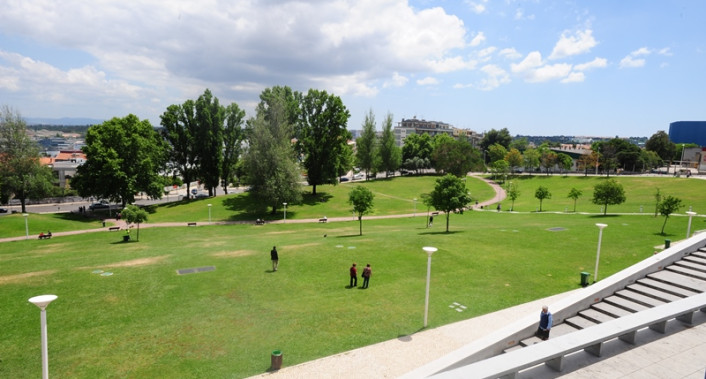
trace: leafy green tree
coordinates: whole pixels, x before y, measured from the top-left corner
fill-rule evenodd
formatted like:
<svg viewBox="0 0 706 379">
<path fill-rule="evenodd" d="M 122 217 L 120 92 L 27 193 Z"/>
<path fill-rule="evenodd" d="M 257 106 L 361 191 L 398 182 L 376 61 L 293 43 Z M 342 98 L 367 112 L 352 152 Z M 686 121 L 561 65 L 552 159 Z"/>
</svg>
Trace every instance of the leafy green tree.
<svg viewBox="0 0 706 379">
<path fill-rule="evenodd" d="M 663 131 L 659 131 L 654 134 L 646 141 L 645 145 L 645 149 L 649 151 L 654 151 L 660 158 L 666 162 L 670 162 L 674 156 L 677 148 L 675 144 L 670 140 L 669 135 Z"/>
<path fill-rule="evenodd" d="M 451 174 L 446 175 L 437 179 L 434 190 L 430 194 L 428 203 L 438 211 L 442 211 L 446 213 L 446 232 L 449 232 L 449 220 L 450 212 L 462 209 L 472 201 L 466 189 L 465 184 L 461 179 Z"/>
<path fill-rule="evenodd" d="M 248 124 L 249 130 L 248 148 L 244 158 L 248 181 L 251 186 L 251 194 L 272 208 L 271 214 L 275 214 L 282 203 L 296 204 L 301 202 L 301 187 L 299 183 L 300 177 L 295 151 L 291 143 L 292 127 L 288 122 L 287 113 L 284 100 L 272 99 L 270 106 L 263 110 L 259 110 L 256 118 L 249 120 Z"/>
<path fill-rule="evenodd" d="M 26 124 L 19 113 L 8 106 L 3 106 L 0 110 L 0 189 L 2 200 L 7 201 L 12 197 L 19 199 L 21 204 L 21 212 L 26 213 L 26 200 L 42 198 L 51 194 L 53 187 L 53 176 L 50 168 L 41 165 L 38 145 L 32 141 L 27 133 Z"/>
<path fill-rule="evenodd" d="M 540 165 L 540 154 L 538 150 L 534 148 L 528 148 L 523 155 L 525 168 L 531 173 L 535 171 Z"/>
<path fill-rule="evenodd" d="M 505 156 L 504 158 L 508 163 L 508 164 L 512 170 L 523 165 L 523 158 L 521 152 L 517 149 L 515 148 L 511 148 Z"/>
<path fill-rule="evenodd" d="M 459 177 L 465 177 L 471 169 L 479 164 L 481 159 L 477 150 L 473 148 L 471 144 L 464 140 L 458 140 L 451 138 L 445 138 L 435 145 L 432 155 L 433 160 L 435 163 L 435 167 L 438 172 L 449 173 Z"/>
<path fill-rule="evenodd" d="M 215 189 L 219 184 L 223 158 L 223 126 L 225 109 L 219 103 L 218 98 L 213 96 L 210 90 L 206 89 L 204 93 L 195 102 L 197 129 L 194 141 L 198 158 L 198 175 L 202 182 L 205 188 L 207 188 L 210 196 L 215 195 Z"/>
<path fill-rule="evenodd" d="M 387 178 L 391 172 L 395 172 L 400 166 L 401 162 L 401 149 L 396 144 L 394 134 L 392 127 L 392 114 L 388 113 L 383 122 L 382 134 L 378 151 L 378 170 L 386 173 Z"/>
<path fill-rule="evenodd" d="M 649 170 L 654 169 L 660 167 L 663 163 L 662 159 L 653 151 L 645 150 L 641 150 L 640 160 L 642 163 L 642 168 L 645 170 Z"/>
<path fill-rule="evenodd" d="M 520 193 L 519 189 L 517 184 L 510 182 L 508 188 L 506 192 L 507 193 L 507 197 L 511 200 L 511 207 L 510 211 L 514 211 L 514 204 L 515 200 L 519 197 Z"/>
<path fill-rule="evenodd" d="M 623 203 L 626 199 L 623 186 L 612 178 L 594 186 L 594 190 L 592 202 L 597 205 L 602 205 L 604 208 L 604 215 L 607 215 L 607 205 L 615 205 Z"/>
<path fill-rule="evenodd" d="M 540 160 L 541 162 L 541 166 L 545 168 L 546 175 L 550 175 L 550 169 L 554 167 L 557 163 L 557 158 L 558 160 L 557 154 L 547 148 L 541 151 L 541 156 Z"/>
<path fill-rule="evenodd" d="M 374 195 L 368 188 L 358 185 L 353 188 L 349 193 L 349 202 L 353 207 L 353 212 L 358 216 L 359 224 L 360 235 L 362 236 L 362 216 L 371 212 L 372 212 Z"/>
<path fill-rule="evenodd" d="M 576 206 L 578 198 L 580 198 L 582 196 L 583 192 L 581 190 L 572 187 L 568 195 L 568 198 L 570 198 L 574 200 L 574 205 L 573 212 L 576 212 Z"/>
<path fill-rule="evenodd" d="M 275 102 L 279 104 L 278 106 L 283 108 L 287 123 L 291 125 L 292 133 L 292 137 L 299 138 L 300 134 L 301 125 L 300 121 L 302 96 L 300 92 L 292 90 L 289 86 L 276 86 L 263 90 L 260 95 L 260 101 L 256 108 L 256 113 L 266 117 L 269 113 L 269 109 Z"/>
<path fill-rule="evenodd" d="M 489 157 L 488 162 L 491 163 L 495 162 L 499 160 L 503 160 L 508 153 L 508 150 L 502 145 L 497 143 L 489 146 L 487 156 Z"/>
<path fill-rule="evenodd" d="M 129 223 L 133 223 L 137 224 L 137 241 L 139 241 L 140 224 L 146 221 L 148 217 L 147 213 L 144 209 L 132 204 L 128 204 L 121 212 L 121 217 Z"/>
<path fill-rule="evenodd" d="M 535 198 L 537 198 L 540 202 L 539 212 L 542 212 L 542 208 L 543 200 L 546 199 L 550 199 L 551 197 L 551 192 L 546 188 L 547 187 L 541 186 L 536 189 L 535 194 Z"/>
<path fill-rule="evenodd" d="M 236 103 L 231 103 L 225 110 L 225 124 L 223 132 L 223 142 L 224 146 L 223 153 L 223 157 L 221 169 L 222 186 L 225 194 L 227 194 L 227 184 L 234 182 L 235 170 L 242 151 L 242 142 L 245 138 L 245 134 L 243 128 L 245 115 L 245 111 L 241 109 Z"/>
<path fill-rule="evenodd" d="M 363 124 L 363 128 L 361 136 L 356 141 L 356 163 L 365 173 L 367 180 L 371 170 L 375 167 L 375 159 L 377 152 L 377 139 L 375 131 L 376 127 L 375 120 L 375 116 L 371 108 L 366 115 Z"/>
<path fill-rule="evenodd" d="M 491 165 L 491 171 L 495 180 L 499 178 L 505 178 L 507 174 L 509 171 L 509 166 L 508 162 L 503 159 L 499 159 L 501 160 L 494 161 Z M 504 179 L 503 180 L 504 183 Z"/>
<path fill-rule="evenodd" d="M 682 200 L 678 198 L 674 197 L 670 195 L 666 195 L 663 199 L 659 204 L 659 213 L 665 217 L 663 225 L 661 230 L 661 234 L 664 235 L 664 229 L 668 220 L 669 216 L 673 213 L 679 210 L 682 206 Z"/>
<path fill-rule="evenodd" d="M 582 154 L 578 161 L 578 166 L 579 170 L 584 170 L 586 177 L 590 169 L 595 171 L 597 175 L 598 169 L 598 163 L 600 158 L 599 155 L 596 151 L 591 151 L 590 153 Z"/>
<path fill-rule="evenodd" d="M 148 120 L 141 121 L 137 116 L 131 114 L 123 118 L 116 117 L 101 124 L 90 127 L 87 132 L 83 150 L 88 160 L 77 169 L 77 173 L 71 183 L 81 196 L 86 197 L 92 196 L 126 204 L 134 202 L 136 193 L 143 192 L 153 198 L 161 198 L 163 194 L 163 184 L 160 174 L 166 161 L 167 151 L 165 144 Z"/>
<path fill-rule="evenodd" d="M 430 135 L 426 133 L 422 134 L 412 134 L 407 136 L 404 141 L 404 144 L 402 148 L 402 160 L 405 161 L 416 158 L 430 160 L 431 158 L 434 147 L 432 143 L 432 139 Z"/>
<path fill-rule="evenodd" d="M 572 169 L 571 168 L 573 164 L 573 160 L 569 155 L 562 153 L 558 153 L 557 156 L 557 163 L 561 169 L 568 173 L 568 171 Z"/>
<path fill-rule="evenodd" d="M 181 105 L 170 105 L 167 109 L 161 116 L 162 136 L 167 143 L 168 155 L 169 157 L 167 165 L 175 174 L 179 174 L 186 185 L 187 197 L 190 192 L 190 183 L 196 179 L 198 171 L 197 161 L 198 157 L 196 148 L 195 137 L 197 133 L 197 124 L 195 116 L 195 104 L 193 100 L 187 100 Z"/>
<path fill-rule="evenodd" d="M 513 139 L 510 145 L 510 149 L 516 149 L 521 152 L 519 153 L 524 153 L 529 147 L 529 143 L 526 137 L 520 137 L 522 138 L 517 138 Z"/>
<path fill-rule="evenodd" d="M 312 194 L 316 195 L 317 185 L 338 183 L 338 174 L 342 165 L 341 159 L 343 151 L 347 144 L 347 140 L 351 138 L 350 132 L 346 128 L 350 114 L 339 97 L 324 91 L 310 89 L 302 99 L 301 110 L 301 127 L 297 146 L 304 156 L 304 166 L 307 172 L 307 179 L 312 188 Z"/>
<path fill-rule="evenodd" d="M 353 149 L 351 145 L 346 144 L 343 149 L 339 158 L 338 172 L 338 176 L 342 176 L 347 175 L 348 171 L 352 170 L 355 163 L 355 155 Z"/>
<path fill-rule="evenodd" d="M 484 151 L 489 150 L 489 147 L 495 144 L 498 144 L 502 146 L 507 150 L 509 148 L 512 141 L 512 138 L 507 128 L 502 128 L 504 129 L 498 130 L 492 129 L 486 133 L 481 141 L 481 150 Z M 498 159 L 503 158 L 491 159 L 486 156 L 486 163 L 492 162 Z"/>
</svg>

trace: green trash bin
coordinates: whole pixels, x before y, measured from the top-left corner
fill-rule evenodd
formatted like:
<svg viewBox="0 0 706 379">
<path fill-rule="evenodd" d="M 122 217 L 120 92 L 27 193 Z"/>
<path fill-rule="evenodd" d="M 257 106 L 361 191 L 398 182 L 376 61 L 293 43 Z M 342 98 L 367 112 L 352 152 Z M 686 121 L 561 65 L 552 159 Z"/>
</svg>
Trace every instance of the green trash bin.
<svg viewBox="0 0 706 379">
<path fill-rule="evenodd" d="M 588 286 L 588 278 L 590 274 L 587 272 L 581 272 L 581 286 L 584 287 Z"/>
<path fill-rule="evenodd" d="M 666 249 L 670 248 L 671 240 L 669 239 L 665 239 L 664 248 Z"/>
<path fill-rule="evenodd" d="M 273 350 L 271 356 L 271 370 L 278 370 L 281 368 L 282 364 L 282 358 L 283 358 L 281 350 Z"/>
</svg>

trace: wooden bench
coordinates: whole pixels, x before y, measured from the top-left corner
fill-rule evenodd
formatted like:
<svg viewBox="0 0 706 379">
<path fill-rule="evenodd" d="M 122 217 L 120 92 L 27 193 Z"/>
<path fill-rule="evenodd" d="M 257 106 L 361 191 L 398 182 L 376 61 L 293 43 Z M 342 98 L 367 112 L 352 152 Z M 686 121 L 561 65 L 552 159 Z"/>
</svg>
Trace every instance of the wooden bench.
<svg viewBox="0 0 706 379">
<path fill-rule="evenodd" d="M 327 218 L 323 217 L 325 218 L 320 218 L 319 221 L 319 223 L 327 223 Z"/>
<path fill-rule="evenodd" d="M 265 220 L 263 219 L 257 219 L 256 221 L 256 225 L 263 225 L 265 224 Z"/>
<path fill-rule="evenodd" d="M 439 212 L 432 212 L 431 215 L 434 216 L 438 216 L 439 214 Z"/>
<path fill-rule="evenodd" d="M 51 235 L 47 235 L 49 234 L 45 235 L 40 235 L 39 234 L 38 239 L 50 239 L 51 237 Z"/>
<path fill-rule="evenodd" d="M 195 222 L 191 222 L 187 223 L 187 226 L 197 226 L 197 223 Z"/>
<path fill-rule="evenodd" d="M 109 227 L 109 231 L 116 231 L 120 230 L 120 227 L 118 226 L 112 226 L 114 227 Z"/>
<path fill-rule="evenodd" d="M 599 357 L 604 343 L 617 337 L 626 343 L 635 344 L 636 335 L 639 330 L 647 327 L 660 333 L 665 333 L 666 325 L 669 320 L 676 319 L 686 324 L 691 324 L 694 313 L 700 310 L 706 312 L 706 292 L 644 310 L 539 343 L 450 370 L 437 373 L 434 378 L 443 378 L 474 377 L 481 378 L 514 378 L 519 371 L 543 363 L 557 371 L 562 371 L 564 356 L 582 350 Z"/>
</svg>

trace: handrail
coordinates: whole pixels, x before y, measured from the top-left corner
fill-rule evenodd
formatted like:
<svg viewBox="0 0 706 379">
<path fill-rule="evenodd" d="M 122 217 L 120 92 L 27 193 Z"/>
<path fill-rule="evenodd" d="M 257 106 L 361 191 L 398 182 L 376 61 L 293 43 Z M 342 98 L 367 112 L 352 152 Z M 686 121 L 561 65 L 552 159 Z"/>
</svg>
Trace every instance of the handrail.
<svg viewBox="0 0 706 379">
<path fill-rule="evenodd" d="M 480 361 L 461 367 L 437 373 L 431 377 L 438 378 L 496 378 L 500 377 L 509 378 L 513 377 L 520 371 L 544 363 L 558 371 L 562 370 L 563 356 L 583 349 L 595 355 L 599 355 L 603 343 L 618 337 L 626 342 L 633 343 L 638 330 L 648 327 L 663 333 L 667 321 L 675 318 L 687 323 L 691 323 L 691 316 L 698 310 L 706 311 L 706 292 L 628 315 L 539 343 Z"/>
</svg>

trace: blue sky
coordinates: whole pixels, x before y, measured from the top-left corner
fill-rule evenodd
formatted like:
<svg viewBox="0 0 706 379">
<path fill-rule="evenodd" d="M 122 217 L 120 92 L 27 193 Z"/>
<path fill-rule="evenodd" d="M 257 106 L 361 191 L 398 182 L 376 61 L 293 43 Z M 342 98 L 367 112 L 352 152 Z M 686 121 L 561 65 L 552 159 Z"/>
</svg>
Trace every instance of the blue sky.
<svg viewBox="0 0 706 379">
<path fill-rule="evenodd" d="M 389 111 L 395 122 L 414 117 L 439 121 L 480 132 L 506 127 L 512 134 L 614 136 L 649 136 L 678 120 L 706 120 L 706 1 L 595 0 L 591 1 L 497 0 L 437 1 L 368 0 L 254 1 L 160 1 L 4 0 L 0 17 L 0 104 L 14 108 L 25 117 L 86 117 L 104 119 L 133 113 L 156 124 L 167 106 L 196 98 L 208 87 L 225 105 L 236 101 L 251 117 L 262 89 L 282 84 L 304 92 L 310 88 L 323 89 L 340 96 L 350 112 L 349 129 L 360 129 L 365 114 L 372 109 L 379 124 Z"/>
</svg>

